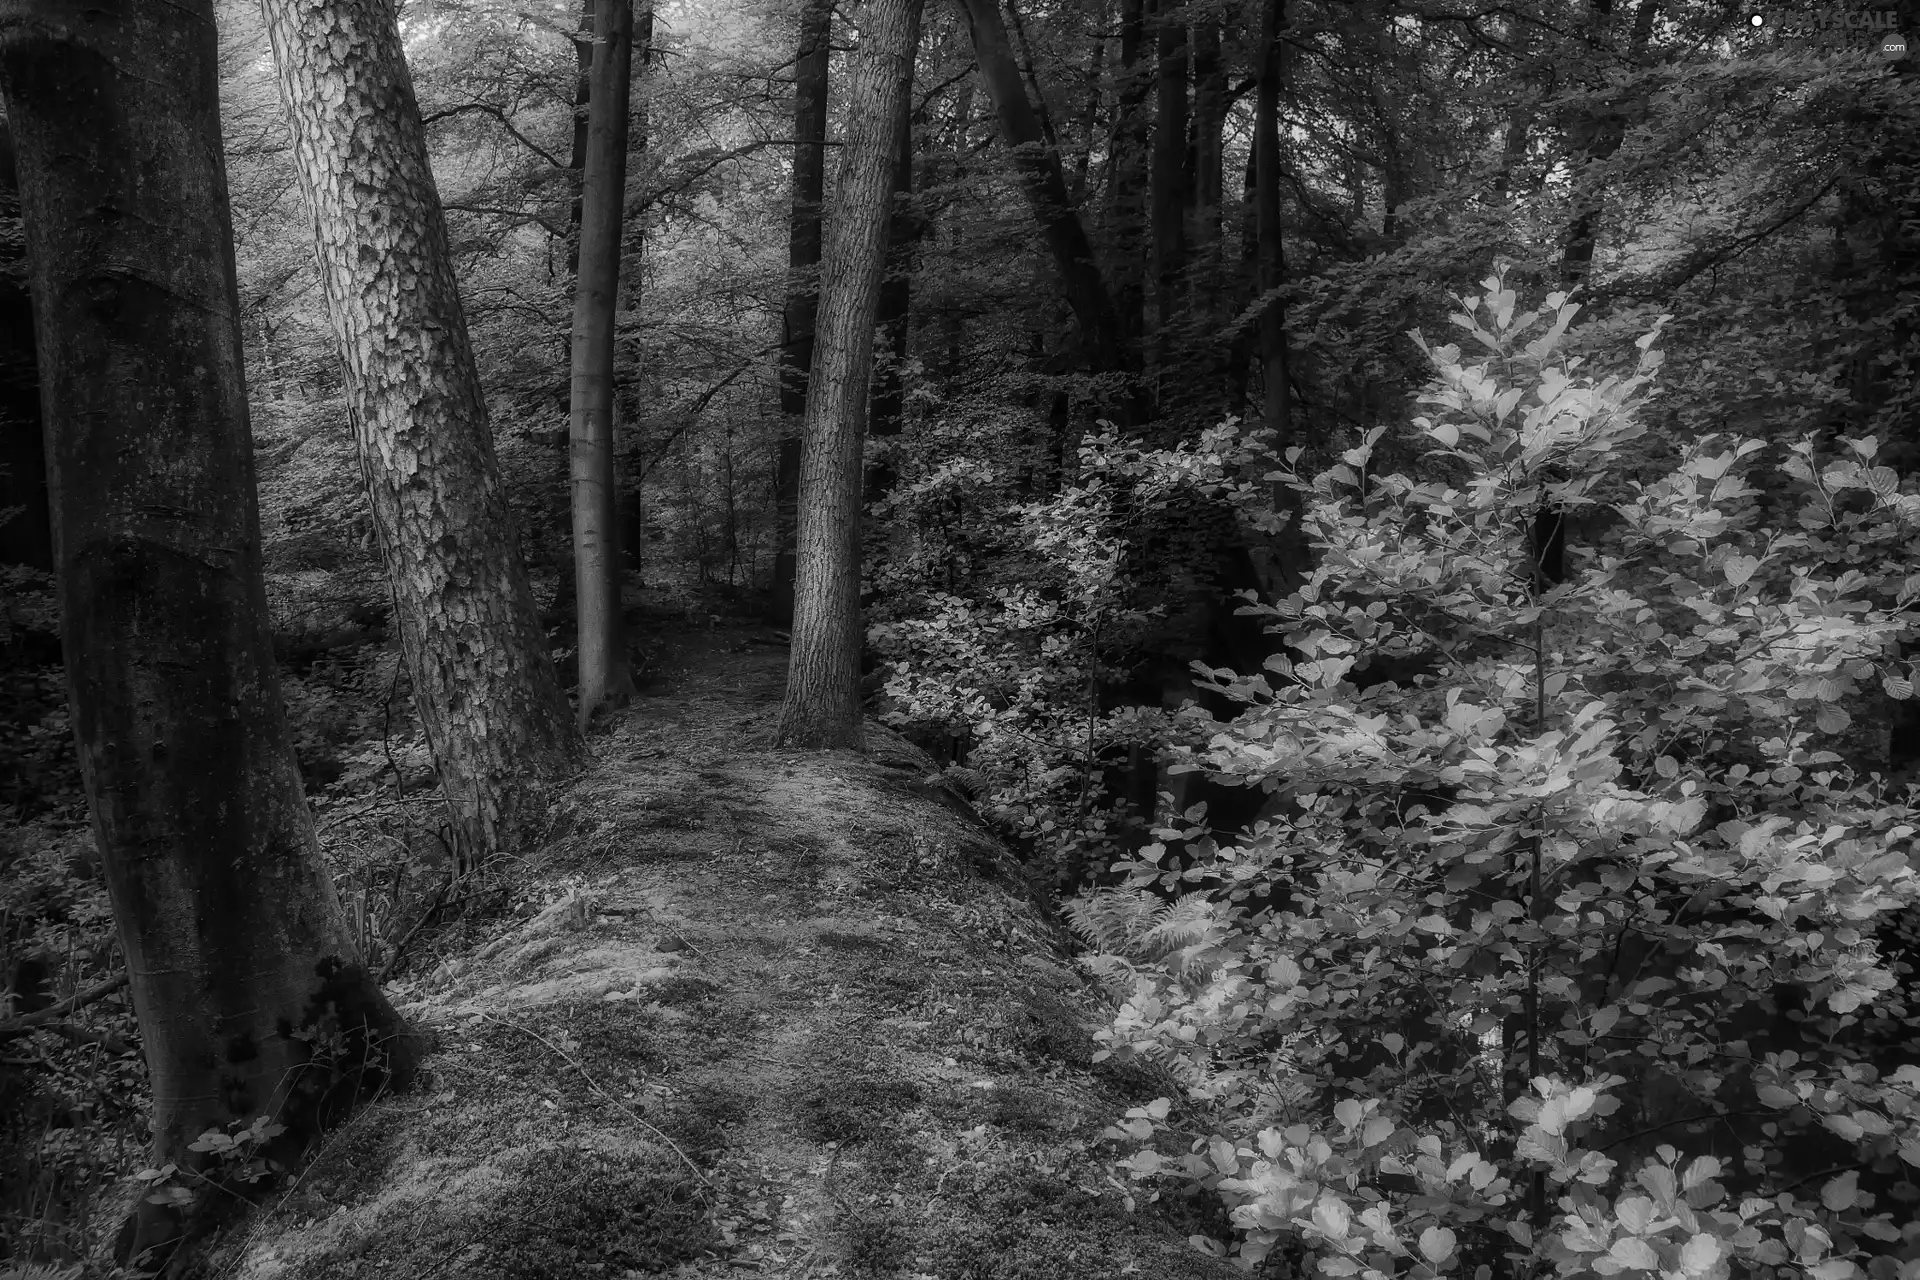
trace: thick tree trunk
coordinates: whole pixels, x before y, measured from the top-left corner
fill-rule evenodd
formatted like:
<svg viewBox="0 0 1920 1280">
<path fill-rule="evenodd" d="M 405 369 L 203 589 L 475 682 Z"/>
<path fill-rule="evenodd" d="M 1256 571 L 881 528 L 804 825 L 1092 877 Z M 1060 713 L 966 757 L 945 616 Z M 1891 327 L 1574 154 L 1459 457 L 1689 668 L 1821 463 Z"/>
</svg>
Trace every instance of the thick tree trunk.
<svg viewBox="0 0 1920 1280">
<path fill-rule="evenodd" d="M 456 820 L 455 843 L 463 869 L 516 839 L 544 808 L 545 792 L 579 767 L 584 750 L 547 651 L 498 470 L 418 111 L 390 0 L 262 0 L 290 123 L 298 178 L 315 230 L 319 272 L 345 372 L 348 404 L 381 546 L 397 597 L 402 644 L 420 713 Z"/>
<path fill-rule="evenodd" d="M 789 268 L 780 365 L 780 405 L 783 427 L 776 463 L 775 487 L 777 543 L 767 616 L 775 622 L 790 623 L 793 613 L 802 438 L 814 347 L 819 295 L 831 25 L 832 0 L 807 0 L 802 12 L 795 70 L 794 143 L 789 240 Z"/>
<path fill-rule="evenodd" d="M 1037 112 L 1030 101 L 996 0 L 961 0 L 967 15 L 979 75 L 993 103 L 1014 170 L 1063 281 L 1066 298 L 1078 322 L 1088 364 L 1097 370 L 1127 371 L 1133 364 L 1112 302 L 1078 212 L 1068 196 L 1058 153 L 1047 145 Z"/>
<path fill-rule="evenodd" d="M 287 1161 L 366 1089 L 409 1076 L 419 1049 L 362 964 L 318 849 L 277 684 L 265 597 L 234 263 L 219 123 L 212 0 L 105 8 L 76 21 L 66 4 L 0 3 L 0 76 L 18 148 L 50 456 L 69 699 L 93 824 L 142 1033 L 153 1097 L 154 1163 L 206 1169 L 213 1158 L 188 1149 L 203 1131 L 269 1115 L 287 1127 L 269 1154 Z M 176 1238 L 245 1188 L 204 1192 L 184 1211 L 144 1203 L 120 1241 L 123 1261 Z M 340 1052 L 314 1052 L 337 1035 Z"/>
<path fill-rule="evenodd" d="M 621 606 L 613 430 L 614 325 L 620 277 L 633 28 L 632 0 L 596 0 L 589 137 L 583 185 L 584 198 L 572 341 L 571 469 L 578 650 L 578 723 L 583 733 L 599 711 L 625 705 L 634 688 L 627 657 Z"/>
<path fill-rule="evenodd" d="M 822 274 L 819 320 L 805 418 L 794 617 L 789 679 L 776 740 L 793 746 L 859 747 L 861 738 L 859 666 L 863 638 L 859 605 L 861 458 L 879 296 L 886 263 L 887 231 L 895 171 L 897 122 L 908 93 L 919 26 L 920 0 L 869 0 L 860 18 L 861 45 L 851 68 L 848 117 Z"/>
</svg>

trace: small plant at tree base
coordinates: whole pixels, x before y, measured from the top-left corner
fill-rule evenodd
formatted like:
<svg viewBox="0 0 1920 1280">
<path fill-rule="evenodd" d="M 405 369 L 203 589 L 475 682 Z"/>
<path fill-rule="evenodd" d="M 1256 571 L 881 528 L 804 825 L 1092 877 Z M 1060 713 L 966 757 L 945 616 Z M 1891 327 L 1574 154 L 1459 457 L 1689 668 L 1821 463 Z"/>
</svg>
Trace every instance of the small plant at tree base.
<svg viewBox="0 0 1920 1280">
<path fill-rule="evenodd" d="M 207 1157 L 207 1166 L 198 1170 L 182 1170 L 175 1164 L 141 1170 L 133 1176 L 150 1188 L 145 1197 L 148 1203 L 184 1210 L 191 1206 L 202 1191 L 216 1188 L 231 1190 L 237 1185 L 252 1185 L 283 1170 L 262 1154 L 262 1147 L 285 1131 L 285 1127 L 262 1114 L 250 1122 L 231 1121 L 232 1134 L 208 1128 L 188 1148 Z M 202 1190 L 198 1191 L 179 1179 L 190 1179 Z"/>
<path fill-rule="evenodd" d="M 1236 844 L 1180 823 L 1125 866 L 1131 883 L 1071 903 L 1076 927 L 1103 952 L 1087 961 L 1123 998 L 1101 1054 L 1160 1058 L 1182 1078 L 1193 1119 L 1176 1124 L 1171 1098 L 1133 1109 L 1108 1135 L 1139 1145 L 1124 1162 L 1134 1177 L 1197 1181 L 1229 1205 L 1241 1266 L 1284 1255 L 1317 1276 L 1431 1276 L 1920 1277 L 1920 1014 L 1878 938 L 1917 901 L 1914 802 L 1848 759 L 1854 717 L 1876 697 L 1909 698 L 1913 674 L 1893 656 L 1913 629 L 1920 497 L 1903 490 L 1867 439 L 1824 461 L 1810 441 L 1787 448 L 1782 492 L 1755 487 L 1761 442 L 1701 437 L 1657 477 L 1636 443 L 1660 358 L 1655 325 L 1628 371 L 1594 375 L 1566 351 L 1575 306 L 1559 293 L 1529 313 L 1497 276 L 1453 317 L 1484 353 L 1421 343 L 1437 370 L 1414 426 L 1437 448 L 1422 476 L 1368 473 L 1379 431 L 1312 479 L 1282 464 L 1273 475 L 1299 495 L 1319 568 L 1293 596 L 1256 606 L 1291 647 L 1262 673 L 1201 672 L 1246 710 L 1183 755 L 1185 767 L 1272 794 L 1269 815 Z M 1614 521 L 1553 580 L 1540 513 L 1591 528 Z M 1359 690 L 1348 676 L 1376 654 L 1426 655 L 1432 676 Z M 1790 498 L 1791 526 L 1761 519 L 1773 497 Z M 1185 842 L 1191 866 L 1169 871 L 1169 845 Z M 1150 884 L 1185 894 L 1169 905 L 1142 890 Z"/>
</svg>

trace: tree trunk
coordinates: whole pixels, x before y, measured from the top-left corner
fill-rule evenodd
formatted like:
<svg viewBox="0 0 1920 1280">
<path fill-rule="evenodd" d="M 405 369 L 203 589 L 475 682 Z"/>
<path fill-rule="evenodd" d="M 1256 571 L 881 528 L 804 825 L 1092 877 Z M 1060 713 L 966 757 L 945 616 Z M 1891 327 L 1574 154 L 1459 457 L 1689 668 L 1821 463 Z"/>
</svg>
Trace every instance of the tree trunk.
<svg viewBox="0 0 1920 1280">
<path fill-rule="evenodd" d="M 1120 328 L 1130 350 L 1138 347 L 1144 332 L 1144 316 L 1148 175 L 1148 126 L 1146 102 L 1154 78 L 1144 63 L 1146 36 L 1144 0 L 1121 0 L 1116 112 L 1110 146 L 1108 197 L 1113 241 L 1114 293 Z"/>
<path fill-rule="evenodd" d="M 53 567 L 52 528 L 48 497 L 31 300 L 21 270 L 20 210 L 12 140 L 5 120 L 0 120 L 0 245 L 6 246 L 0 255 L 0 564 L 18 564 L 49 572 Z"/>
<path fill-rule="evenodd" d="M 402 644 L 420 713 L 455 818 L 454 845 L 463 871 L 518 837 L 541 814 L 546 791 L 578 768 L 584 751 L 549 656 L 496 465 L 484 402 L 453 274 L 444 219 L 428 162 L 419 113 L 390 0 L 263 0 L 301 188 L 314 226 L 320 276 L 346 379 L 347 399 L 379 539 L 397 599 Z"/>
<path fill-rule="evenodd" d="M 795 75 L 793 182 L 789 228 L 789 268 L 780 365 L 780 404 L 783 426 L 777 459 L 775 482 L 777 544 L 768 614 L 772 621 L 788 623 L 793 614 L 802 439 L 819 298 L 830 41 L 833 6 L 830 0 L 808 0 L 802 11 Z"/>
<path fill-rule="evenodd" d="M 1109 12 L 1107 0 L 1100 0 L 1095 13 L 1096 30 L 1102 32 L 1093 39 L 1088 76 L 1087 95 L 1075 145 L 1077 150 L 1069 193 L 1071 200 L 1077 208 L 1085 202 L 1092 156 L 1095 149 L 1099 111 L 1104 91 L 1103 76 L 1107 39 L 1104 34 Z"/>
<path fill-rule="evenodd" d="M 1028 99 L 996 0 L 961 0 L 966 12 L 979 75 L 993 103 L 1017 179 L 1039 223 L 1044 240 L 1063 279 L 1066 297 L 1077 321 L 1088 364 L 1098 371 L 1127 371 L 1133 366 L 1116 313 L 1076 208 L 1069 200 L 1058 153 L 1047 146 L 1037 113 Z"/>
<path fill-rule="evenodd" d="M 1568 131 L 1568 145 L 1573 157 L 1573 211 L 1562 253 L 1561 280 L 1569 288 L 1587 282 L 1597 242 L 1598 221 L 1604 194 L 1596 171 L 1617 152 L 1624 139 L 1627 118 L 1617 109 L 1585 112 L 1577 117 Z M 1636 10 L 1627 53 L 1628 61 L 1636 63 L 1642 59 L 1661 0 L 1641 0 Z M 1590 38 L 1603 45 L 1611 43 L 1606 30 L 1614 11 L 1613 0 L 1589 0 Z M 1603 78 L 1589 84 L 1595 93 L 1605 86 Z"/>
<path fill-rule="evenodd" d="M 575 37 L 576 73 L 569 175 L 571 191 L 567 261 L 568 277 L 577 279 L 580 253 L 580 233 L 584 210 L 584 181 L 589 141 L 596 0 L 583 0 L 578 29 L 580 34 Z"/>
<path fill-rule="evenodd" d="M 1163 360 L 1170 338 L 1169 330 L 1184 307 L 1186 248 L 1189 59 L 1186 28 L 1178 0 L 1160 0 L 1157 16 L 1156 115 L 1152 155 L 1151 188 L 1157 317 Z"/>
<path fill-rule="evenodd" d="M 625 705 L 634 689 L 627 656 L 621 607 L 613 430 L 614 325 L 620 275 L 633 26 L 632 0 L 596 0 L 589 138 L 583 184 L 584 197 L 572 340 L 571 468 L 578 649 L 578 726 L 584 732 L 597 712 Z"/>
<path fill-rule="evenodd" d="M 1285 282 L 1280 193 L 1279 99 L 1283 69 L 1279 36 L 1285 25 L 1285 0 L 1269 0 L 1263 14 L 1254 139 L 1255 190 L 1258 245 L 1256 292 L 1266 298 L 1258 323 L 1258 344 L 1263 386 L 1263 425 L 1274 433 L 1274 447 L 1283 453 L 1292 442 L 1292 417 L 1284 304 L 1270 295 Z"/>
<path fill-rule="evenodd" d="M 895 170 L 897 124 L 910 82 L 919 26 L 920 0 L 869 0 L 861 19 L 862 42 L 850 75 L 848 118 L 822 275 L 819 321 L 805 417 L 801 478 L 794 620 L 789 679 L 776 740 L 791 746 L 859 747 L 861 736 L 859 665 L 863 638 L 859 607 L 861 458 L 879 295 L 886 262 L 887 229 Z"/>
<path fill-rule="evenodd" d="M 115 6 L 73 21 L 69 5 L 11 0 L 0 5 L 0 77 L 17 143 L 44 396 L 70 708 L 97 841 L 149 1065 L 155 1162 L 219 1174 L 210 1155 L 188 1149 L 203 1131 L 267 1115 L 286 1127 L 267 1154 L 287 1162 L 366 1090 L 410 1077 L 419 1048 L 364 967 L 319 852 L 276 679 L 265 595 L 229 211 L 219 127 L 213 2 Z M 143 1202 L 119 1241 L 122 1261 L 174 1240 L 238 1198 L 222 1189 L 179 1211 Z M 341 1052 L 315 1052 L 338 1035 Z"/>
</svg>

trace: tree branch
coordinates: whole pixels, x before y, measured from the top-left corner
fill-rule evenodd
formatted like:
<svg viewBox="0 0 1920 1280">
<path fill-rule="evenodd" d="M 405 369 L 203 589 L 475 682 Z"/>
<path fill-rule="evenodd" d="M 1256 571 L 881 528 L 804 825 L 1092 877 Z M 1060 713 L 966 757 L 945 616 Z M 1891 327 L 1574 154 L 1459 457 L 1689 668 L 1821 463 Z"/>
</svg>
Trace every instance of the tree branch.
<svg viewBox="0 0 1920 1280">
<path fill-rule="evenodd" d="M 423 117 L 422 125 L 431 125 L 439 121 L 470 112 L 477 112 L 492 117 L 514 138 L 555 168 L 564 170 L 572 168 L 521 133 L 501 109 L 491 104 L 480 102 L 473 102 L 458 105 L 438 111 Z"/>
<path fill-rule="evenodd" d="M 68 1014 L 100 1000 L 124 987 L 129 979 L 124 971 L 90 988 L 80 992 L 50 1007 L 0 1023 L 0 1043 L 59 1022 Z"/>
</svg>

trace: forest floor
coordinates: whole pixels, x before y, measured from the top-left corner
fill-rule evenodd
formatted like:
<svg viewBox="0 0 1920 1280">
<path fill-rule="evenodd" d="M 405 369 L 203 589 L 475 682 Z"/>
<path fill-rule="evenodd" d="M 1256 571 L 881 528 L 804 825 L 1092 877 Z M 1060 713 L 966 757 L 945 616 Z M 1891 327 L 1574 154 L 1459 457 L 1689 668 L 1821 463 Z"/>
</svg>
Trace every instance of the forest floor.
<svg viewBox="0 0 1920 1280">
<path fill-rule="evenodd" d="M 874 1276 L 980 1280 L 1222 1277 L 1242 1274 L 1187 1241 L 1227 1234 L 1217 1202 L 1161 1197 L 1116 1175 L 1101 1129 L 1170 1087 L 1139 1067 L 1089 1064 L 1106 1011 L 1009 854 L 931 778 L 933 761 L 890 730 L 871 724 L 866 754 L 771 748 L 788 657 L 763 627 L 742 623 L 682 630 L 662 638 L 644 695 L 592 739 L 596 761 L 560 804 L 554 830 L 515 873 L 517 910 L 392 986 L 395 1001 L 436 1043 L 416 1089 L 376 1100 L 338 1131 L 298 1177 L 215 1242 L 205 1274 L 247 1280 L 537 1280 L 601 1276 Z"/>
</svg>

